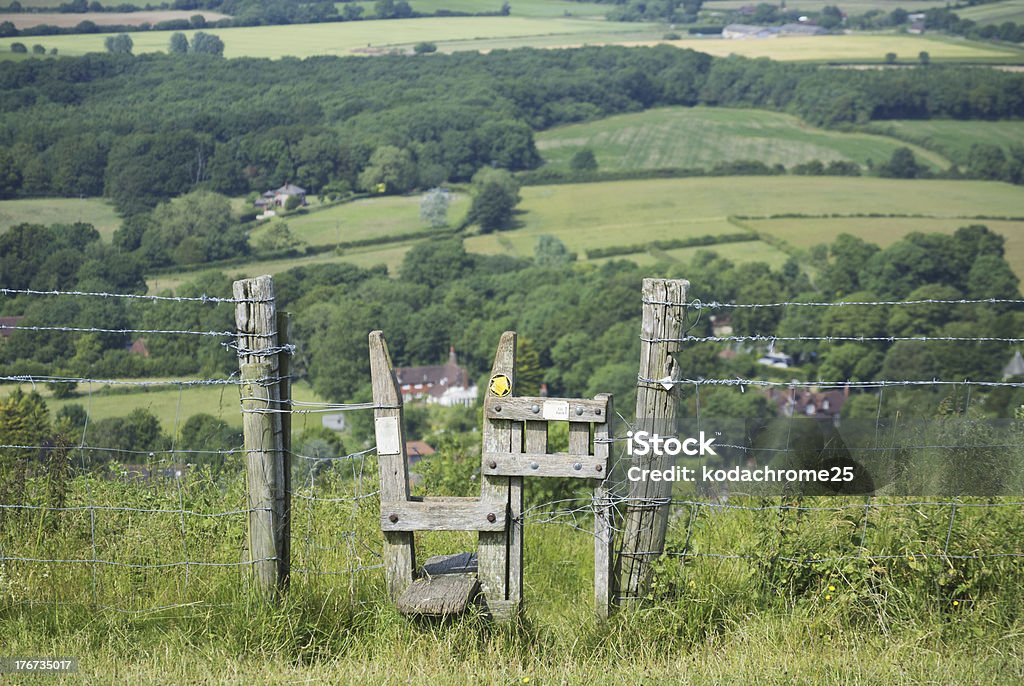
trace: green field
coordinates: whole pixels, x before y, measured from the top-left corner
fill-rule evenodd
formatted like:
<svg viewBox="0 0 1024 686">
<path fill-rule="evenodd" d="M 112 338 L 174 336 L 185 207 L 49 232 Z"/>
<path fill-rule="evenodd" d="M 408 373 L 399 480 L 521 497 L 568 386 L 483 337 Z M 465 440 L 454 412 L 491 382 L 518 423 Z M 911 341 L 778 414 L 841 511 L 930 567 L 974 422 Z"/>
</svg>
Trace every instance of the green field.
<svg viewBox="0 0 1024 686">
<path fill-rule="evenodd" d="M 963 19 L 969 19 L 981 25 L 992 24 L 999 24 L 1009 21 L 1019 24 L 1024 23 L 1024 0 L 1002 0 L 998 2 L 978 5 L 971 7 L 955 10 L 956 14 Z"/>
<path fill-rule="evenodd" d="M 764 241 L 754 241 L 665 250 L 656 250 L 626 255 L 588 260 L 588 263 L 601 264 L 609 261 L 625 259 L 642 266 L 647 266 L 666 262 L 684 264 L 690 262 L 699 251 L 711 251 L 722 257 L 735 263 L 754 262 L 763 262 L 774 268 L 780 268 L 791 256 Z"/>
<path fill-rule="evenodd" d="M 567 0 L 518 0 L 509 3 L 511 8 L 510 16 L 525 17 L 542 17 L 547 18 L 568 16 L 579 17 L 603 17 L 609 10 L 608 5 Z M 411 0 L 409 3 L 415 12 L 430 14 L 442 10 L 471 13 L 500 11 L 503 0 Z M 343 12 L 346 5 L 353 4 L 364 7 L 364 17 L 372 16 L 374 12 L 374 2 L 368 1 L 350 3 L 336 3 L 339 12 Z"/>
<path fill-rule="evenodd" d="M 983 224 L 1006 238 L 1006 259 L 1019 277 L 1024 281 L 1024 222 L 970 219 L 891 218 L 851 217 L 824 217 L 757 220 L 743 220 L 743 224 L 752 228 L 760 233 L 779 238 L 795 248 L 807 248 L 819 243 L 826 242 L 840 233 L 847 233 L 884 247 L 912 232 L 932 232 L 951 233 L 958 228 L 971 224 Z"/>
<path fill-rule="evenodd" d="M 960 164 L 965 163 L 971 147 L 974 143 L 997 145 L 1005 149 L 1013 145 L 1024 145 L 1024 121 L 1014 120 L 986 121 L 964 121 L 934 119 L 930 120 L 900 120 L 882 121 L 871 124 L 869 129 L 878 133 L 891 135 L 904 140 L 913 142 L 939 152 Z"/>
<path fill-rule="evenodd" d="M 660 108 L 551 129 L 537 134 L 537 145 L 546 161 L 555 167 L 567 168 L 572 155 L 583 147 L 592 149 L 602 170 L 616 170 L 682 167 L 711 167 L 714 163 L 735 160 L 756 160 L 769 164 L 780 163 L 787 167 L 812 160 L 850 160 L 864 166 L 869 159 L 878 162 L 888 159 L 896 148 L 907 145 L 900 141 L 877 135 L 840 133 L 812 127 L 789 115 L 758 110 L 696 107 L 692 108 Z M 949 161 L 931 151 L 915 148 L 918 158 L 934 167 L 947 168 Z"/>
<path fill-rule="evenodd" d="M 419 217 L 420 195 L 406 197 L 390 196 L 364 199 L 302 214 L 274 219 L 252 232 L 255 239 L 281 222 L 286 223 L 295 237 L 312 246 L 331 245 L 389 235 L 399 235 L 430 231 Z M 461 222 L 469 207 L 468 195 L 456 193 L 452 195 L 448 216 L 450 225 L 456 225 Z"/>
<path fill-rule="evenodd" d="M 731 40 L 715 38 L 674 41 L 674 45 L 689 48 L 717 56 L 737 55 L 756 58 L 763 57 L 784 61 L 815 61 L 881 63 L 888 52 L 896 53 L 900 60 L 915 62 L 920 51 L 927 51 L 933 61 L 1002 61 L 1018 63 L 1024 61 L 1024 51 L 1014 47 L 993 45 L 988 43 L 911 35 L 885 34 L 858 34 L 830 36 L 788 37 L 760 40 Z"/>
<path fill-rule="evenodd" d="M 469 251 L 531 255 L 538 236 L 548 233 L 558 236 L 571 250 L 581 253 L 587 248 L 623 245 L 706 234 L 734 233 L 737 229 L 727 221 L 732 215 L 765 216 L 786 213 L 820 214 L 895 213 L 952 217 L 982 215 L 1015 217 L 1024 207 L 1024 188 L 1001 183 L 956 181 L 908 181 L 871 178 L 785 177 L 739 177 L 668 179 L 529 187 L 522 189 L 521 218 L 524 227 L 514 231 L 469 238 L 466 243 Z M 827 235 L 814 242 L 829 241 Z"/>
<path fill-rule="evenodd" d="M 136 388 L 124 385 L 91 384 L 79 384 L 73 397 L 57 400 L 47 388 L 35 388 L 45 398 L 52 415 L 68 404 L 80 404 L 85 407 L 92 421 L 123 416 L 138 408 L 148 409 L 159 418 L 165 431 L 174 436 L 176 426 L 180 426 L 192 415 L 202 413 L 213 415 L 238 428 L 242 426 L 238 385 L 177 387 L 163 386 Z M 309 402 L 322 402 L 306 381 L 298 381 L 292 386 L 295 400 Z M 300 415 L 296 417 L 297 432 L 308 422 L 320 424 L 319 415 Z M 16 384 L 0 385 L 0 398 L 12 392 Z M 30 384 L 22 384 L 21 388 L 27 392 L 33 389 Z M 152 382 L 158 379 L 145 379 Z"/>
<path fill-rule="evenodd" d="M 931 216 L 949 222 L 935 222 L 936 230 L 948 230 L 977 221 L 959 217 L 1020 215 L 1024 206 L 1024 188 L 1002 183 L 970 181 L 912 181 L 871 178 L 774 176 L 770 177 L 709 177 L 628 181 L 524 187 L 516 219 L 520 227 L 510 231 L 466 237 L 465 245 L 470 252 L 531 257 L 540 235 L 557 235 L 583 261 L 587 249 L 643 244 L 657 240 L 737 233 L 739 229 L 729 219 L 736 215 L 763 217 L 780 214 L 849 215 L 870 213 Z M 394 275 L 406 252 L 418 241 L 410 241 L 286 259 L 255 261 L 221 270 L 234 277 L 278 273 L 297 266 L 343 262 L 368 267 L 384 263 Z M 309 233 L 328 243 L 336 242 L 335 216 L 369 216 L 370 208 L 379 215 L 373 220 L 381 235 L 402 233 L 413 215 L 416 198 L 381 198 L 334 208 L 310 215 L 320 226 Z M 777 265 L 785 259 L 780 251 L 765 244 L 751 242 L 707 247 L 740 262 L 758 258 Z M 152 293 L 194 279 L 198 271 L 153 275 L 148 281 Z M 811 244 L 830 241 L 848 226 L 841 224 L 812 233 Z M 1016 223 L 1002 228 L 1010 235 L 1010 253 L 1017 256 Z M 669 257 L 684 260 L 699 248 L 668 250 Z M 627 258 L 651 262 L 664 256 L 640 253 Z M 781 233 L 779 237 L 799 248 L 806 244 Z M 922 220 L 921 230 L 927 230 L 932 220 Z"/>
<path fill-rule="evenodd" d="M 473 17 L 427 18 L 365 22 L 354 22 L 216 29 L 206 29 L 207 33 L 216 34 L 225 42 L 225 57 L 254 57 L 277 58 L 285 56 L 304 57 L 319 55 L 375 54 L 393 49 L 408 51 L 417 42 L 430 41 L 443 45 L 450 42 L 472 50 L 489 49 L 503 45 L 494 41 L 511 41 L 515 45 L 530 45 L 534 39 L 553 39 L 561 43 L 592 42 L 625 33 L 633 38 L 647 30 L 649 40 L 660 35 L 647 25 L 618 23 L 572 18 L 531 18 L 510 16 L 506 17 Z M 104 51 L 105 34 L 40 36 L 47 49 L 56 47 L 62 56 Z M 135 53 L 166 51 L 172 31 L 151 31 L 132 34 Z M 10 42 L 25 42 L 24 38 L 0 40 L 0 56 L 10 55 Z"/>
<path fill-rule="evenodd" d="M 932 7 L 944 7 L 948 4 L 943 0 L 845 0 L 837 4 L 841 10 L 851 15 L 862 14 L 870 10 L 880 10 L 888 12 L 897 7 L 902 8 L 909 12 L 920 12 Z M 708 0 L 702 4 L 702 10 L 706 12 L 723 11 L 733 11 L 752 4 L 744 0 Z M 787 0 L 785 7 L 790 10 L 821 11 L 825 5 L 836 4 L 827 0 Z"/>
<path fill-rule="evenodd" d="M 58 223 L 84 222 L 92 224 L 106 240 L 109 240 L 115 229 L 119 227 L 121 222 L 112 205 L 100 198 L 71 199 L 67 198 L 43 198 L 43 199 L 0 200 L 0 233 L 15 225 L 22 223 L 35 223 L 47 225 Z"/>
</svg>

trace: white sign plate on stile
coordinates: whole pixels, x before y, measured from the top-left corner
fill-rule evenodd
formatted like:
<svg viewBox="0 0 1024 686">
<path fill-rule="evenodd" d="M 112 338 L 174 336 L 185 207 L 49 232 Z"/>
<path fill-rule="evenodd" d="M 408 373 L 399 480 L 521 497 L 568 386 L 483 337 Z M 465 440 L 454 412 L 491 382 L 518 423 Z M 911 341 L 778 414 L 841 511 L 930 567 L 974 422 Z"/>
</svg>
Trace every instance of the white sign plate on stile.
<svg viewBox="0 0 1024 686">
<path fill-rule="evenodd" d="M 398 417 L 375 418 L 376 451 L 378 455 L 391 455 L 401 453 L 401 447 Z"/>
<path fill-rule="evenodd" d="M 569 420 L 569 401 L 560 401 L 550 400 L 543 403 L 543 418 L 546 420 Z"/>
</svg>

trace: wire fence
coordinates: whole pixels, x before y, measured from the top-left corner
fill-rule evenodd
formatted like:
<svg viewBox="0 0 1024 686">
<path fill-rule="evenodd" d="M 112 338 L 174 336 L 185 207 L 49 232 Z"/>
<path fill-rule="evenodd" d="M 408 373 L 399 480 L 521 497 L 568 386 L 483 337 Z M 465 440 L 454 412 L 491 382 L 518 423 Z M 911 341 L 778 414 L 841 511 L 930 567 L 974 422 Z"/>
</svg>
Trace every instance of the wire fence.
<svg viewBox="0 0 1024 686">
<path fill-rule="evenodd" d="M 49 385 L 77 384 L 84 415 L 71 431 L 51 431 L 24 440 L 14 430 L 0 437 L 0 469 L 4 470 L 0 503 L 0 598 L 12 605 L 80 604 L 139 615 L 187 607 L 228 607 L 244 602 L 252 563 L 246 545 L 249 516 L 261 510 L 248 506 L 242 443 L 196 445 L 184 429 L 192 408 L 207 406 L 200 394 L 220 391 L 219 410 L 233 428 L 240 425 L 243 380 L 234 374 L 204 378 L 122 379 L 70 375 L 2 374 L 0 381 L 40 389 Z M 938 565 L 948 576 L 937 592 L 941 601 L 960 602 L 978 591 L 978 578 L 1006 573 L 1018 580 L 1024 555 L 1024 498 L 974 497 L 910 498 L 872 495 L 821 497 L 796 494 L 768 496 L 721 490 L 709 493 L 676 489 L 663 499 L 630 499 L 620 477 L 632 458 L 617 449 L 619 483 L 602 502 L 573 494 L 530 505 L 521 515 L 524 525 L 559 526 L 592 535 L 594 508 L 608 503 L 616 510 L 617 536 L 627 508 L 668 508 L 664 548 L 633 553 L 704 572 L 729 564 L 742 573 L 791 589 L 813 575 L 899 575 L 919 572 L 922 565 Z M 315 443 L 298 443 L 291 451 L 291 584 L 346 583 L 354 600 L 367 588 L 383 586 L 377 465 L 373 446 L 341 451 Z M 694 394 L 695 425 L 713 420 L 701 412 L 700 388 L 819 390 L 836 389 L 876 391 L 879 409 L 889 388 L 1016 389 L 1024 384 L 1013 380 L 961 379 L 784 380 L 753 378 L 637 378 L 638 386 L 678 387 Z M 114 433 L 95 430 L 142 392 L 170 395 L 166 443 L 142 449 L 100 442 Z M 1001 336 L 796 336 L 730 335 L 645 339 L 674 344 L 773 344 L 779 342 L 857 342 L 1022 343 L 1024 338 Z M 199 338 L 211 353 L 226 358 L 255 353 L 239 345 L 234 332 L 210 329 L 69 327 L 58 324 L 6 326 L 11 330 Z M 690 310 L 808 307 L 904 307 L 926 304 L 1024 304 L 1024 300 L 987 299 L 827 303 L 787 302 L 750 304 L 647 301 Z M 2 295 L 44 298 L 129 299 L 138 306 L 218 307 L 252 301 L 219 297 L 178 297 L 0 289 Z M 255 411 L 295 415 L 294 434 L 319 425 L 319 415 L 372 412 L 374 403 L 329 403 L 295 399 Z M 630 422 L 620 416 L 619 431 L 611 441 L 621 448 Z M 1014 450 L 1021 444 L 1010 441 L 978 444 L 985 448 Z M 735 449 L 785 452 L 790 446 L 762 448 L 725 443 Z M 919 449 L 963 448 L 962 444 L 921 443 Z M 277 346 L 260 354 L 294 354 L 294 346 Z M 871 450 L 891 450 L 880 431 Z"/>
<path fill-rule="evenodd" d="M 79 605 L 136 615 L 172 610 L 239 606 L 247 601 L 253 563 L 246 544 L 250 516 L 265 509 L 248 505 L 241 431 L 243 381 L 233 372 L 196 378 L 119 378 L 88 375 L 0 373 L 0 382 L 6 383 L 0 402 L 11 400 L 12 387 L 65 398 L 47 398 L 52 410 L 62 407 L 61 417 L 33 415 L 34 427 L 28 427 L 9 407 L 0 429 L 0 601 L 16 606 Z M 364 575 L 370 585 L 381 564 L 374 448 L 339 453 L 336 445 L 312 442 L 316 454 L 304 454 L 302 443 L 290 452 L 292 475 L 292 584 L 316 584 L 321 577 L 348 577 L 350 589 Z M 89 326 L 16 322 L 3 324 L 8 337 L 23 332 L 63 335 L 115 334 L 133 339 L 197 339 L 212 367 L 228 370 L 236 356 L 294 354 L 292 344 L 256 351 L 240 346 L 235 332 L 217 328 Z M 0 289 L 0 295 L 39 299 L 76 299 L 124 300 L 136 308 L 160 307 L 187 322 L 208 319 L 208 310 L 265 300 L 206 296 L 190 297 L 154 296 L 100 292 Z M 299 398 L 258 411 L 296 414 L 296 433 L 320 425 L 320 415 L 372 411 L 373 403 L 335 404 Z M 164 426 L 134 425 L 124 417 L 137 407 L 152 407 Z M 201 412 L 216 414 L 215 432 L 200 437 L 204 424 L 188 420 Z M 255 381 L 271 385 L 286 379 L 275 375 Z M 66 411 L 67 403 L 82 406 L 80 413 Z M 61 387 L 77 389 L 74 394 L 53 392 Z M 204 308 L 205 313 L 180 312 L 185 308 Z"/>
</svg>

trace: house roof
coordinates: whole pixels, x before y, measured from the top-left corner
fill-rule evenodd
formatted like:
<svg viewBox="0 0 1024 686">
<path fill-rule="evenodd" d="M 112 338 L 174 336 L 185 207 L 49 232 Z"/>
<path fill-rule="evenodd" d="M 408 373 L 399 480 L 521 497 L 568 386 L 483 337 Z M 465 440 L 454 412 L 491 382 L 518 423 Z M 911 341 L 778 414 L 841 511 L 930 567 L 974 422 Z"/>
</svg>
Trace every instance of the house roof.
<svg viewBox="0 0 1024 686">
<path fill-rule="evenodd" d="M 448 387 L 466 387 L 470 386 L 468 370 L 458 365 L 456 352 L 451 347 L 447 364 L 410 367 L 395 367 L 395 373 L 400 386 L 412 386 L 421 385 L 422 389 L 417 389 L 434 396 L 441 396 Z"/>
<path fill-rule="evenodd" d="M 22 316 L 4 316 L 0 318 L 0 337 L 7 338 L 13 334 L 16 325 L 25 318 Z"/>
<path fill-rule="evenodd" d="M 274 194 L 281 195 L 306 195 L 306 190 L 296 185 L 289 183 L 287 183 L 274 191 Z"/>
<path fill-rule="evenodd" d="M 1024 376 L 1024 357 L 1020 351 L 1017 351 L 1008 364 L 1004 367 L 1003 374 L 1003 378 L 1005 379 L 1016 376 Z"/>
</svg>

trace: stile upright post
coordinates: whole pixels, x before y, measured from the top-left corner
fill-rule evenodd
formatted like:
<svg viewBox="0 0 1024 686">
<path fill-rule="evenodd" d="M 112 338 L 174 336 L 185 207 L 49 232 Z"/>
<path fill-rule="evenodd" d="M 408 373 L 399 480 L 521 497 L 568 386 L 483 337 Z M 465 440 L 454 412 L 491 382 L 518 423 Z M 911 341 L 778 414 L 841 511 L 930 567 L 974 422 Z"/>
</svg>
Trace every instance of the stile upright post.
<svg viewBox="0 0 1024 686">
<path fill-rule="evenodd" d="M 382 506 L 391 503 L 405 503 L 409 501 L 409 468 L 404 436 L 403 405 L 401 394 L 393 369 L 387 345 L 381 330 L 369 333 L 369 346 L 375 421 L 376 448 L 380 475 L 380 495 Z M 389 594 L 396 601 L 413 582 L 416 564 L 413 531 L 385 531 L 383 556 Z M 393 515 L 395 524 L 399 521 L 398 515 Z"/>
<path fill-rule="evenodd" d="M 513 523 L 506 531 L 480 532 L 478 551 L 479 578 L 488 603 L 488 610 L 495 619 L 506 622 L 517 614 L 521 603 L 522 537 L 521 517 L 523 506 L 522 477 L 482 475 L 481 500 L 508 514 Z M 507 420 L 485 418 L 483 430 L 483 452 L 519 453 L 522 449 L 522 432 L 513 431 L 512 422 Z M 517 333 L 510 331 L 502 334 L 492 367 L 491 378 L 507 377 L 508 385 L 503 391 L 507 396 L 513 392 Z"/>
<path fill-rule="evenodd" d="M 674 436 L 677 429 L 678 390 L 672 382 L 679 379 L 679 369 L 672 355 L 679 347 L 672 341 L 682 336 L 685 317 L 685 301 L 689 284 L 686 280 L 644 279 L 642 291 L 643 298 L 641 348 L 636 405 L 635 430 Z M 651 561 L 663 554 L 673 482 L 642 480 L 630 482 L 620 559 L 620 588 L 624 599 L 633 601 L 646 595 Z M 651 455 L 633 460 L 641 469 L 662 470 L 672 466 L 672 457 Z"/>
<path fill-rule="evenodd" d="M 283 413 L 289 409 L 281 402 L 278 320 L 272 279 L 269 275 L 237 281 L 233 285 L 233 293 L 236 300 L 236 323 L 238 352 L 242 383 L 241 387 L 249 517 L 248 546 L 257 588 L 265 595 L 272 596 L 285 586 L 289 565 L 287 487 L 285 472 L 285 445 Z"/>
</svg>

